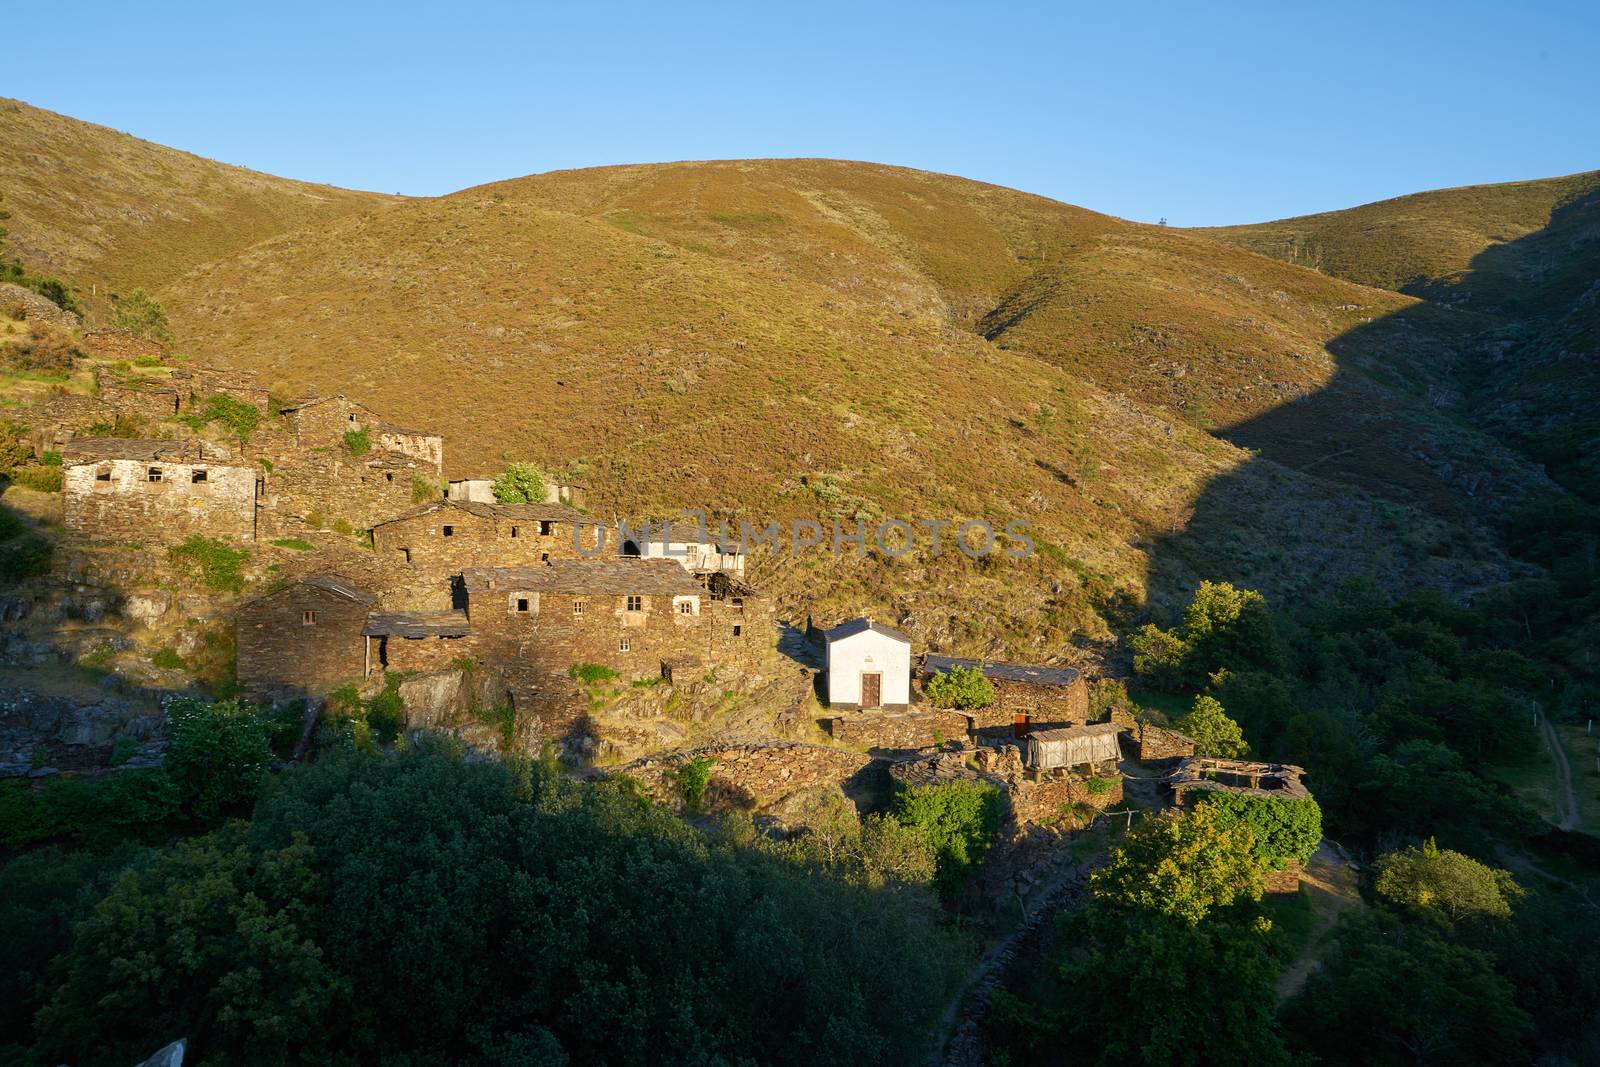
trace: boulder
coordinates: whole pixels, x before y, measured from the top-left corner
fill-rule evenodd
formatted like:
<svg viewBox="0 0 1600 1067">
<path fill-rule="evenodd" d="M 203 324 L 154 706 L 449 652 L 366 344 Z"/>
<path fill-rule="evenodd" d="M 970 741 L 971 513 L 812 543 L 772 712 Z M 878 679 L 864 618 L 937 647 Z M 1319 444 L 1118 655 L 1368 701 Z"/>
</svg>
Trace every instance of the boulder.
<svg viewBox="0 0 1600 1067">
<path fill-rule="evenodd" d="M 157 590 L 152 592 L 129 594 L 124 605 L 124 613 L 130 618 L 147 627 L 152 625 L 171 609 L 173 597 L 168 591 Z"/>
</svg>

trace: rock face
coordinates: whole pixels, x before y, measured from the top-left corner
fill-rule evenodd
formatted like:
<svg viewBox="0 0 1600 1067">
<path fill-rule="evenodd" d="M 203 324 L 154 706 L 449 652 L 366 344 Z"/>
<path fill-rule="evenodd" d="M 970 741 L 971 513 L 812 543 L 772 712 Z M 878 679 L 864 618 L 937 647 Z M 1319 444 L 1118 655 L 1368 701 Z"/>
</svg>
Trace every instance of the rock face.
<svg viewBox="0 0 1600 1067">
<path fill-rule="evenodd" d="M 146 626 L 152 625 L 170 610 L 172 603 L 172 594 L 162 589 L 149 592 L 129 594 L 124 605 L 124 614 Z"/>
<path fill-rule="evenodd" d="M 506 682 L 499 672 L 479 667 L 471 671 L 449 670 L 409 676 L 398 685 L 398 692 L 404 703 L 407 729 L 435 729 L 447 727 L 453 720 L 468 713 L 474 708 L 494 708 L 506 703 Z"/>
<path fill-rule="evenodd" d="M 73 328 L 80 324 L 79 316 L 60 307 L 50 300 L 31 290 L 15 284 L 3 283 L 0 287 L 0 312 L 15 318 L 48 323 L 55 326 Z"/>
<path fill-rule="evenodd" d="M 166 741 L 166 716 L 139 712 L 130 698 L 109 695 L 95 703 L 81 704 L 65 698 L 42 695 L 23 689 L 0 689 L 0 776 L 26 775 L 34 769 L 34 754 L 40 745 L 61 746 L 88 749 L 104 749 L 127 737 L 139 745 L 139 755 L 154 760 Z"/>
</svg>

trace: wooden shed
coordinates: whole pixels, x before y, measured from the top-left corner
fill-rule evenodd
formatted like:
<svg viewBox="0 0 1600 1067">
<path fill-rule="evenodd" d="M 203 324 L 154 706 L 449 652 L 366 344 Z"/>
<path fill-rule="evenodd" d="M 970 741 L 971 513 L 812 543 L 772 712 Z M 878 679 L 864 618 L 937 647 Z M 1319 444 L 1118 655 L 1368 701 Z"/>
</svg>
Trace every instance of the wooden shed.
<svg viewBox="0 0 1600 1067">
<path fill-rule="evenodd" d="M 1108 762 L 1114 766 L 1120 757 L 1118 735 L 1123 728 L 1113 723 L 1096 724 L 1033 731 L 1026 738 L 1025 760 L 1030 768 L 1046 771 L 1087 765 L 1098 769 Z"/>
</svg>

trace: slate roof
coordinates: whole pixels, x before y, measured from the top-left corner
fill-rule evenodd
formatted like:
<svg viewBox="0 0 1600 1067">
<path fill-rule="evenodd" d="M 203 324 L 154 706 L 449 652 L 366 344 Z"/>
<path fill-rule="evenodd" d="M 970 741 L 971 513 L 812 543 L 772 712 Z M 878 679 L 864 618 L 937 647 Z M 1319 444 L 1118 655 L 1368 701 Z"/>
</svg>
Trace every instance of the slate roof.
<svg viewBox="0 0 1600 1067">
<path fill-rule="evenodd" d="M 723 541 L 716 525 L 710 524 L 703 528 L 695 522 L 673 522 L 667 524 L 667 544 L 710 544 L 722 549 Z M 652 522 L 648 524 L 648 542 L 658 545 L 662 542 L 662 523 Z M 729 529 L 727 544 L 728 554 L 736 554 L 738 547 L 738 528 L 734 526 Z"/>
<path fill-rule="evenodd" d="M 299 579 L 301 584 L 318 588 L 356 603 L 375 604 L 378 599 L 376 595 L 367 591 L 343 576 L 325 572 L 317 572 Z"/>
<path fill-rule="evenodd" d="M 461 637 L 470 634 L 470 627 L 465 613 L 460 611 L 437 611 L 433 612 L 397 612 L 389 613 L 375 612 L 368 616 L 362 632 L 366 636 L 396 636 L 406 638 L 446 637 Z"/>
<path fill-rule="evenodd" d="M 72 463 L 119 459 L 179 461 L 186 459 L 202 460 L 201 447 L 195 442 L 169 440 L 74 436 L 62 448 L 63 462 Z M 223 464 L 236 461 L 220 459 L 205 459 L 207 463 Z"/>
<path fill-rule="evenodd" d="M 1048 686 L 1069 686 L 1076 683 L 1081 675 L 1075 668 L 982 662 L 978 660 L 930 654 L 923 657 L 922 674 L 927 676 L 937 672 L 946 672 L 955 667 L 971 668 L 978 667 L 986 678 L 997 681 L 1009 681 Z"/>
<path fill-rule="evenodd" d="M 909 645 L 911 641 L 909 636 L 898 630 L 863 617 L 848 621 L 824 632 L 825 641 L 831 642 L 854 636 L 863 632 L 871 631 Z"/>
<path fill-rule="evenodd" d="M 463 568 L 462 582 L 469 592 L 499 589 L 520 591 L 592 594 L 706 595 L 706 588 L 676 561 L 627 558 L 555 560 L 540 566 L 492 568 Z"/>
<path fill-rule="evenodd" d="M 1304 799 L 1311 795 L 1301 779 L 1305 769 L 1294 765 L 1266 763 L 1226 758 L 1193 756 L 1184 758 L 1165 779 L 1168 786 L 1220 791 L 1252 796 Z M 1215 773 L 1233 778 L 1253 778 L 1275 784 L 1258 788 L 1217 780 Z"/>
<path fill-rule="evenodd" d="M 600 525 L 597 520 L 567 505 L 538 503 L 516 504 L 490 504 L 477 501 L 438 499 L 411 509 L 376 526 L 382 526 L 423 516 L 445 508 L 455 508 L 483 518 L 496 518 L 529 521 L 558 521 L 590 525 Z"/>
</svg>

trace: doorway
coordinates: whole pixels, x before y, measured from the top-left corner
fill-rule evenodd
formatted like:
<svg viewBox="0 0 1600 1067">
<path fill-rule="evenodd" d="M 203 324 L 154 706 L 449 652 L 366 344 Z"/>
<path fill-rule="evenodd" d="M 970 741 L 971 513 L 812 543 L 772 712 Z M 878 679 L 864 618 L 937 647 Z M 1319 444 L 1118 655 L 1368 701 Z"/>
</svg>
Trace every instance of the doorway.
<svg viewBox="0 0 1600 1067">
<path fill-rule="evenodd" d="M 860 685 L 861 695 L 861 708 L 876 708 L 881 705 L 882 673 L 862 673 Z"/>
</svg>

